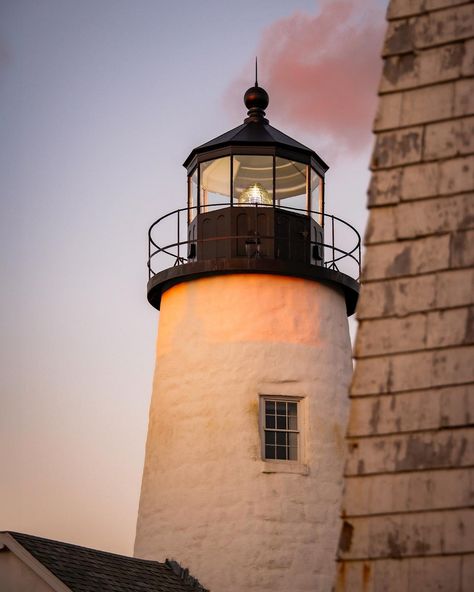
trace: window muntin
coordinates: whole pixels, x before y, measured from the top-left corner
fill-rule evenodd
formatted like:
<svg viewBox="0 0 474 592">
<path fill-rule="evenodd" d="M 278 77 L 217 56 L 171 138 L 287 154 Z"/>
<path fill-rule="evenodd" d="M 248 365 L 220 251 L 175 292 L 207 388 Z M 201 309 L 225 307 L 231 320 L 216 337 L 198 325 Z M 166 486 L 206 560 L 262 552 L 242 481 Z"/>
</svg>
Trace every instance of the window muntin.
<svg viewBox="0 0 474 592">
<path fill-rule="evenodd" d="M 298 401 L 292 400 L 274 399 L 269 397 L 264 399 L 263 418 L 263 429 L 264 445 L 263 456 L 265 460 L 280 460 L 297 461 L 299 457 L 299 432 Z"/>
</svg>

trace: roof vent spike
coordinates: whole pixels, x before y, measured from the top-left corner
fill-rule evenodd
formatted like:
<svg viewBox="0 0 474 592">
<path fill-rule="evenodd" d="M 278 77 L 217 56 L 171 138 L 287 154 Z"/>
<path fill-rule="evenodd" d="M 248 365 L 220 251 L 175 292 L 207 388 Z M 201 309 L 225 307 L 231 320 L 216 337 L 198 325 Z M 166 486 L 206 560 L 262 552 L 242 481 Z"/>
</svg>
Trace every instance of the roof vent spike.
<svg viewBox="0 0 474 592">
<path fill-rule="evenodd" d="M 167 558 L 165 561 L 165 565 L 186 584 L 190 586 L 191 588 L 197 592 L 210 592 L 202 586 L 198 580 L 189 574 L 189 570 L 187 568 L 183 568 L 177 561 Z"/>
</svg>

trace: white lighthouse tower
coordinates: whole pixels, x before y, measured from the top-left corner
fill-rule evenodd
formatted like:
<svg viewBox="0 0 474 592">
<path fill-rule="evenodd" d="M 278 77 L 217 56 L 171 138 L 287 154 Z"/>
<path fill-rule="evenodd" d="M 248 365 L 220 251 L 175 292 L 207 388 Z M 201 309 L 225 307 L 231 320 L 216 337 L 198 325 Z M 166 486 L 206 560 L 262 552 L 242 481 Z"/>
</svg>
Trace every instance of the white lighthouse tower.
<svg viewBox="0 0 474 592">
<path fill-rule="evenodd" d="M 148 559 L 176 558 L 212 592 L 267 591 L 322 592 L 331 590 L 338 535 L 344 449 L 343 442 L 348 404 L 348 388 L 352 366 L 347 316 L 354 312 L 358 291 L 360 238 L 351 225 L 325 213 L 324 176 L 328 167 L 315 152 L 272 127 L 264 116 L 269 96 L 257 83 L 244 94 L 249 114 L 242 125 L 193 150 L 184 164 L 188 172 L 188 206 L 164 216 L 150 227 L 148 301 L 160 311 L 155 372 L 134 555 Z"/>
</svg>

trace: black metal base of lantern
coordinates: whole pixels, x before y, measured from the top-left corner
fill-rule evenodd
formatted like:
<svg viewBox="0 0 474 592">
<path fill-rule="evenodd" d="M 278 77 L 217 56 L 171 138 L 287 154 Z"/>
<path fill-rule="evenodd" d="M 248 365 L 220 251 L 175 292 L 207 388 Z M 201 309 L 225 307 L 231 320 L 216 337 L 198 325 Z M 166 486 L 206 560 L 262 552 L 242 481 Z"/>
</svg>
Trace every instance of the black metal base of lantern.
<svg viewBox="0 0 474 592">
<path fill-rule="evenodd" d="M 234 205 L 236 206 L 214 209 L 198 214 L 188 226 L 188 260 L 198 261 L 219 258 L 232 258 L 236 257 L 282 259 L 295 262 L 317 265 L 322 265 L 323 257 L 323 229 L 313 218 L 305 214 L 280 208 L 250 205 Z"/>
<path fill-rule="evenodd" d="M 356 280 L 345 274 L 338 271 L 320 266 L 292 261 L 254 257 L 237 257 L 233 258 L 214 258 L 178 265 L 159 272 L 150 279 L 147 285 L 147 298 L 151 305 L 159 310 L 160 308 L 162 294 L 168 289 L 177 284 L 204 277 L 228 274 L 265 274 L 280 275 L 307 279 L 328 285 L 340 291 L 344 294 L 348 316 L 352 315 L 355 311 L 359 293 L 359 284 Z"/>
</svg>

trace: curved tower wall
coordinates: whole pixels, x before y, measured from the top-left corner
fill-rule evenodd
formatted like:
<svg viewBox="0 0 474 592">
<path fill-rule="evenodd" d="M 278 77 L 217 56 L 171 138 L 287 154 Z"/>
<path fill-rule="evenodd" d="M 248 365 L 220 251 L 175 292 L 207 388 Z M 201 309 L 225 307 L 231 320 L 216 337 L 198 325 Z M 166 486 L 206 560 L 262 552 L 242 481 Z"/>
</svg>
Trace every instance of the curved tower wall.
<svg viewBox="0 0 474 592">
<path fill-rule="evenodd" d="M 329 592 L 334 576 L 341 494 L 348 390 L 352 369 L 350 343 L 344 295 L 336 289 L 313 281 L 276 275 L 241 274 L 215 276 L 181 283 L 167 290 L 162 297 L 153 391 L 134 555 L 157 560 L 175 558 L 213 592 L 252 590 Z M 300 397 L 301 440 L 302 462 L 262 461 L 259 409 L 259 395 Z"/>
</svg>

